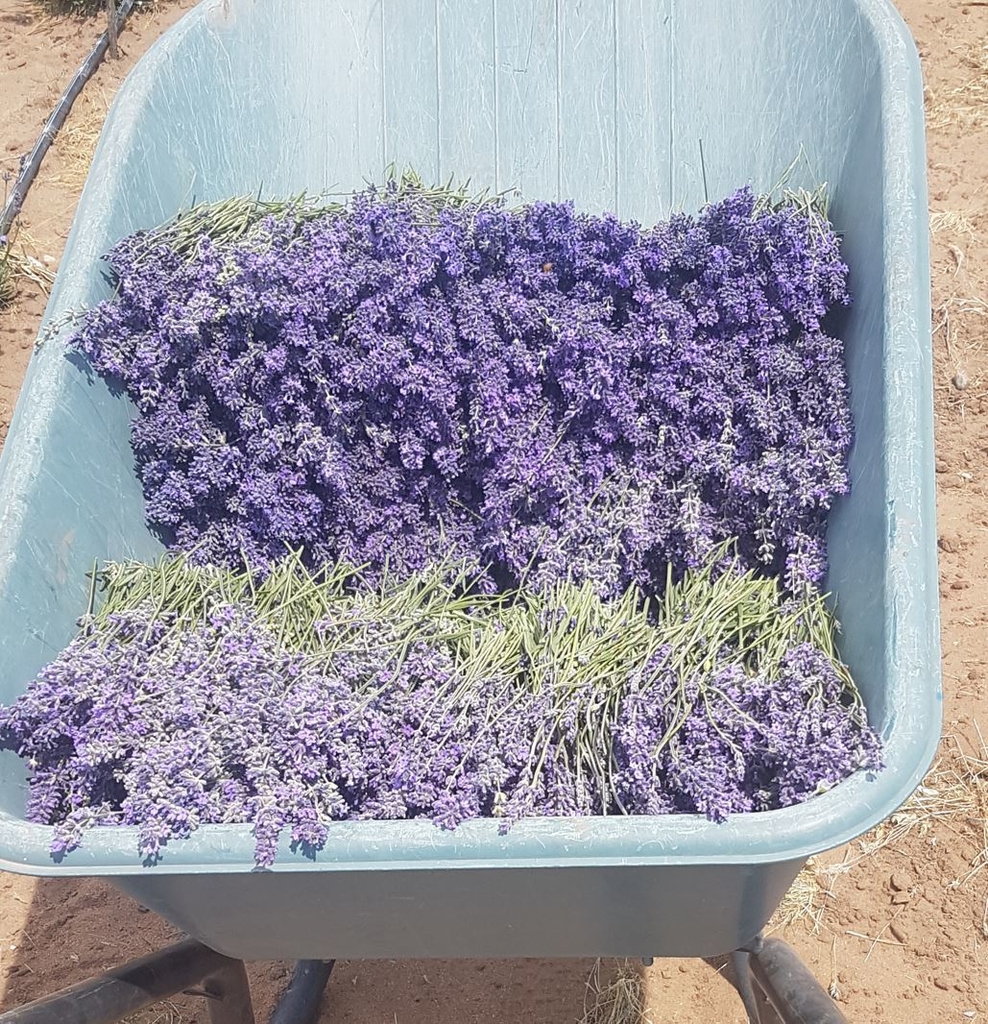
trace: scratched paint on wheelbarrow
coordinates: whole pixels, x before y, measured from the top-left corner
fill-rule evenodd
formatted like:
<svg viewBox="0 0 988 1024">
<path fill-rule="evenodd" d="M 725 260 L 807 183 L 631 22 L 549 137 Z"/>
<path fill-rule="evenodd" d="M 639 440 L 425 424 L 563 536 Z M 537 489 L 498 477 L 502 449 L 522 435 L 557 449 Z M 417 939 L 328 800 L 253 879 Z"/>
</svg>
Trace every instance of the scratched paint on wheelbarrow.
<svg viewBox="0 0 988 1024">
<path fill-rule="evenodd" d="M 876 777 L 858 776 L 801 806 L 712 824 L 696 816 L 523 821 L 502 837 L 493 822 L 471 822 L 449 834 L 424 821 L 340 823 L 314 862 L 283 848 L 273 872 L 253 872 L 253 841 L 246 826 L 211 826 L 168 848 L 160 865 L 142 867 L 131 830 L 94 830 L 81 848 L 56 865 L 48 855 L 49 829 L 24 822 L 25 769 L 11 753 L 0 758 L 0 867 L 36 874 L 104 875 L 210 946 L 245 959 L 428 955 L 706 955 L 732 950 L 760 930 L 806 857 L 857 836 L 896 808 L 917 784 L 933 756 L 940 725 L 926 205 L 921 81 L 913 44 L 888 0 L 734 0 L 729 13 L 718 0 L 234 0 L 206 0 L 164 37 L 132 73 L 110 112 L 50 303 L 47 323 L 108 294 L 97 260 L 121 235 L 157 224 L 191 202 L 259 190 L 278 195 L 379 181 L 389 165 L 415 168 L 425 179 L 469 178 L 476 187 L 517 188 L 525 198 L 571 198 L 582 208 L 650 221 L 724 195 L 746 181 L 767 189 L 802 149 L 801 184 L 830 183 L 833 221 L 844 234 L 855 304 L 837 327 L 846 340 L 858 437 L 852 458 L 853 493 L 832 516 L 830 581 L 846 628 L 842 646 L 886 743 L 887 768 Z M 159 546 L 146 530 L 128 442 L 129 406 L 66 354 L 57 335 L 46 340 L 33 359 L 0 466 L 0 699 L 11 700 L 71 635 L 93 559 L 152 556 Z"/>
</svg>

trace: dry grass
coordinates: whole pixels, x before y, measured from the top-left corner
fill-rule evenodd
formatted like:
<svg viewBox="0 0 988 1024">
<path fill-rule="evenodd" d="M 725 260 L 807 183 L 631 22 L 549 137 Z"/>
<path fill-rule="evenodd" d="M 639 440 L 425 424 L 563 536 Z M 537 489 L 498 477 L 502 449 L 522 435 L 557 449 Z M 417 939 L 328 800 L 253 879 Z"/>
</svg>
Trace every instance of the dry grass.
<svg viewBox="0 0 988 1024">
<path fill-rule="evenodd" d="M 9 305 L 16 296 L 16 286 L 13 269 L 7 245 L 3 244 L 0 248 L 0 309 Z"/>
<path fill-rule="evenodd" d="M 31 8 L 42 18 L 62 18 L 66 17 L 89 18 L 105 14 L 107 10 L 106 0 L 24 0 L 25 5 Z"/>
<path fill-rule="evenodd" d="M 71 17 L 82 18 L 89 18 L 104 15 L 107 9 L 106 0 L 23 0 L 24 5 L 30 9 L 38 16 L 44 19 Z M 154 8 L 164 0 L 135 0 L 135 10 Z M 122 0 L 117 0 L 118 9 Z"/>
<path fill-rule="evenodd" d="M 981 350 L 988 316 L 988 301 L 979 297 L 962 295 L 955 293 L 937 303 L 934 310 L 933 335 L 939 334 L 943 339 L 948 357 L 952 359 L 962 352 L 968 355 Z"/>
<path fill-rule="evenodd" d="M 645 1011 L 645 992 L 641 968 L 636 961 L 617 961 L 614 974 L 605 981 L 604 961 L 597 959 L 587 982 L 583 1016 L 579 1024 L 641 1024 Z"/>
<path fill-rule="evenodd" d="M 91 92 L 87 89 L 76 103 L 66 123 L 58 134 L 55 145 L 60 161 L 57 182 L 74 194 L 81 193 L 90 169 L 98 140 L 107 115 L 109 103 L 104 92 Z"/>
<path fill-rule="evenodd" d="M 166 1003 L 157 1004 L 129 1017 L 124 1019 L 120 1024 L 183 1024 L 185 1018 L 174 1004 Z"/>
<path fill-rule="evenodd" d="M 967 752 L 955 741 L 961 783 L 967 788 L 972 808 L 966 819 L 966 827 L 974 841 L 976 852 L 965 875 L 951 882 L 951 887 L 963 886 L 988 866 L 988 744 L 976 720 L 974 726 L 977 742 L 973 753 Z M 988 901 L 986 901 L 986 917 L 988 917 Z"/>
<path fill-rule="evenodd" d="M 976 237 L 976 227 L 969 217 L 957 211 L 934 211 L 930 216 L 930 231 L 939 251 L 944 251 L 949 261 L 941 261 L 936 273 L 932 317 L 932 331 L 934 342 L 942 341 L 947 361 L 938 363 L 942 373 L 938 383 L 939 395 L 949 408 L 959 408 L 963 414 L 965 401 L 981 390 L 984 382 L 981 378 L 978 355 L 981 349 L 988 309 L 988 303 L 975 295 L 964 293 L 970 290 L 967 284 L 965 246 Z"/>
<path fill-rule="evenodd" d="M 19 282 L 24 281 L 30 282 L 47 294 L 54 277 L 43 261 L 36 256 L 37 249 L 30 237 L 25 232 L 14 229 L 0 247 L 0 309 L 10 304 L 16 298 Z"/>
<path fill-rule="evenodd" d="M 16 286 L 13 281 L 6 259 L 0 255 L 0 311 L 9 307 L 13 302 L 16 297 Z"/>
<path fill-rule="evenodd" d="M 187 1019 L 175 1004 L 166 1001 L 157 1003 L 123 1019 L 119 1024 L 185 1024 Z"/>
<path fill-rule="evenodd" d="M 930 128 L 937 129 L 957 126 L 972 129 L 988 127 L 988 37 L 977 44 L 969 44 L 962 48 L 954 51 L 966 76 L 962 84 L 953 88 L 929 92 L 928 98 L 927 123 Z"/>
<path fill-rule="evenodd" d="M 930 234 L 939 239 L 938 252 L 943 252 L 947 259 L 940 259 L 935 272 L 935 292 L 933 306 L 933 335 L 942 337 L 948 360 L 967 357 L 981 349 L 988 315 L 988 303 L 976 294 L 971 294 L 974 290 L 967 283 L 967 258 L 964 247 L 968 241 L 977 238 L 978 229 L 970 217 L 958 211 L 947 210 L 930 213 Z"/>
<path fill-rule="evenodd" d="M 59 19 L 67 17 L 87 18 L 106 13 L 106 0 L 21 0 L 21 5 L 25 12 L 37 19 L 43 24 L 55 19 Z"/>
<path fill-rule="evenodd" d="M 963 214 L 956 211 L 939 211 L 930 213 L 930 229 L 934 235 L 942 233 L 958 237 L 965 236 L 973 238 L 975 233 L 974 225 L 970 218 Z"/>
<path fill-rule="evenodd" d="M 935 302 L 933 314 L 933 340 L 942 339 L 946 356 L 942 377 L 938 383 L 938 390 L 947 407 L 964 411 L 965 403 L 985 396 L 985 361 L 982 357 L 985 336 L 988 331 L 988 301 L 977 296 L 954 293 Z M 963 254 L 955 247 L 950 247 L 959 268 L 963 261 Z"/>
</svg>

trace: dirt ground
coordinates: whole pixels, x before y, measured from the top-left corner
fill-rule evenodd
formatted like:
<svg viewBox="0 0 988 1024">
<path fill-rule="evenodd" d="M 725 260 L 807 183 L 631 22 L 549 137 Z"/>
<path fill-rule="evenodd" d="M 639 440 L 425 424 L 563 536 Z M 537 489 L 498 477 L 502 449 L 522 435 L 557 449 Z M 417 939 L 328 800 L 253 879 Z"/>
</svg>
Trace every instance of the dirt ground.
<svg viewBox="0 0 988 1024">
<path fill-rule="evenodd" d="M 988 6 L 980 0 L 897 0 L 920 48 L 926 78 L 934 311 L 937 455 L 945 713 L 942 752 L 924 786 L 900 814 L 863 840 L 821 858 L 805 872 L 784 908 L 790 920 L 779 925 L 852 1022 L 988 1022 L 988 755 L 981 733 L 988 734 L 986 697 L 988 594 L 988 444 L 985 439 L 988 410 L 988 246 L 981 231 L 988 231 Z M 338 965 L 323 1019 L 358 1024 L 510 1022 L 577 1022 L 582 1015 L 589 962 L 531 961 L 511 962 L 357 962 Z M 102 882 L 88 880 L 40 880 L 0 874 L 0 1012 L 159 947 L 174 937 L 168 926 Z M 15 173 L 50 110 L 100 30 L 94 21 L 42 18 L 30 0 L 0 0 L 0 172 Z M 121 60 L 104 65 L 78 102 L 28 199 L 19 240 L 45 266 L 56 269 L 100 124 L 118 84 L 151 42 L 193 4 L 191 0 L 164 0 L 134 16 L 121 39 Z M 719 962 L 659 961 L 644 973 L 651 1024 L 701 1021 L 744 1022 L 743 1012 Z M 45 295 L 27 281 L 12 308 L 0 314 L 0 439 L 2 444 L 43 311 Z M 263 1021 L 286 980 L 289 964 L 251 964 L 249 971 L 259 1019 Z M 206 1021 L 202 1002 L 184 997 L 132 1018 L 141 1024 Z"/>
</svg>

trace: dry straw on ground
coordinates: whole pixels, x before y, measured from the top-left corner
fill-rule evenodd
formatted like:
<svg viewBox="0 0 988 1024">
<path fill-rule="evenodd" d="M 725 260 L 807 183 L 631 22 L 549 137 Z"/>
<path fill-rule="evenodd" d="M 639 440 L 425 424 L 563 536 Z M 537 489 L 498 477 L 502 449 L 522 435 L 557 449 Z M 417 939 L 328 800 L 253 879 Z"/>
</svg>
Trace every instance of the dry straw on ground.
<svg viewBox="0 0 988 1024">
<path fill-rule="evenodd" d="M 14 273 L 9 254 L 5 246 L 0 246 L 0 309 L 10 304 L 16 296 L 16 285 Z"/>
<path fill-rule="evenodd" d="M 944 234 L 958 236 L 974 237 L 975 233 L 974 224 L 968 216 L 957 211 L 947 210 L 949 211 L 935 211 L 930 213 L 930 228 L 933 235 Z"/>
<path fill-rule="evenodd" d="M 187 1019 L 176 1005 L 168 1001 L 155 1004 L 124 1019 L 119 1024 L 186 1024 Z"/>
<path fill-rule="evenodd" d="M 23 6 L 36 17 L 44 21 L 69 17 L 86 19 L 107 16 L 107 0 L 22 0 Z M 166 0 L 135 0 L 134 11 L 152 10 Z M 120 8 L 122 0 L 116 0 L 116 9 Z"/>
<path fill-rule="evenodd" d="M 927 126 L 933 130 L 955 126 L 973 129 L 988 127 L 988 36 L 977 44 L 970 44 L 953 51 L 963 72 L 962 83 L 949 89 L 928 92 Z"/>
<path fill-rule="evenodd" d="M 33 9 L 39 16 L 50 18 L 60 18 L 68 16 L 84 18 L 93 17 L 105 13 L 107 9 L 106 0 L 25 0 L 26 6 Z"/>
<path fill-rule="evenodd" d="M 87 91 L 74 106 L 69 118 L 56 139 L 55 148 L 59 158 L 59 168 L 56 180 L 69 191 L 77 195 L 81 193 L 91 166 L 99 136 L 108 111 L 108 102 L 104 93 L 95 90 Z"/>
<path fill-rule="evenodd" d="M 967 358 L 982 350 L 985 330 L 988 325 L 988 301 L 973 295 L 952 294 L 937 301 L 934 310 L 933 333 L 943 339 L 948 359 L 953 360 Z"/>
<path fill-rule="evenodd" d="M 967 791 L 971 808 L 963 825 L 974 843 L 976 852 L 965 875 L 951 882 L 950 886 L 963 886 L 988 866 L 988 744 L 977 721 L 972 725 L 976 736 L 973 752 L 965 750 L 957 739 L 953 739 L 958 766 L 960 783 Z M 988 901 L 986 901 L 986 916 L 988 916 Z"/>
<path fill-rule="evenodd" d="M 942 347 L 946 360 L 942 362 L 938 390 L 947 407 L 964 412 L 965 404 L 985 396 L 985 377 L 979 370 L 988 320 L 988 302 L 978 294 L 978 288 L 968 281 L 965 246 L 977 236 L 977 228 L 972 218 L 958 211 L 935 211 L 930 217 L 931 233 L 946 242 L 947 266 L 942 265 L 937 276 L 933 304 L 932 330 L 934 342 Z"/>
<path fill-rule="evenodd" d="M 47 294 L 48 290 L 54 279 L 53 273 L 46 264 L 37 254 L 37 247 L 27 233 L 15 229 L 0 245 L 0 309 L 12 303 L 16 297 L 20 283 L 26 281 Z"/>
<path fill-rule="evenodd" d="M 640 965 L 635 961 L 624 960 L 614 963 L 613 973 L 609 973 L 612 962 L 597 959 L 587 982 L 584 1011 L 580 1024 L 642 1024 L 646 1007 L 644 984 Z"/>
<path fill-rule="evenodd" d="M 955 293 L 935 301 L 933 313 L 933 341 L 942 340 L 946 357 L 936 386 L 947 408 L 956 410 L 963 414 L 968 403 L 983 399 L 987 393 L 985 375 L 981 371 L 985 332 L 988 327 L 988 302 L 978 296 Z"/>
</svg>

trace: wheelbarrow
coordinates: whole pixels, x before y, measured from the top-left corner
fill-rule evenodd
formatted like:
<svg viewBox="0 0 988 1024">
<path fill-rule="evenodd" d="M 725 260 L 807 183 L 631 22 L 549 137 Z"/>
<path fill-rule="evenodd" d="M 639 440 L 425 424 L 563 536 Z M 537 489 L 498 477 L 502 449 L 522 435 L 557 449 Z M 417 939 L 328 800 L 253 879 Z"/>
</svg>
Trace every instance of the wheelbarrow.
<svg viewBox="0 0 988 1024">
<path fill-rule="evenodd" d="M 851 458 L 852 492 L 831 515 L 829 586 L 845 628 L 840 645 L 885 744 L 885 769 L 857 775 L 799 806 L 713 823 L 694 815 L 523 820 L 501 836 L 494 821 L 474 821 L 446 833 L 425 820 L 339 822 L 314 860 L 283 846 L 272 870 L 256 872 L 249 826 L 213 824 L 166 848 L 155 867 L 143 866 L 132 828 L 98 828 L 57 864 L 48 852 L 52 829 L 25 821 L 26 767 L 10 752 L 0 756 L 0 868 L 37 875 L 103 876 L 210 949 L 233 959 L 563 956 L 704 956 L 758 949 L 759 934 L 807 858 L 859 836 L 897 808 L 916 786 L 932 759 L 939 736 L 940 694 L 933 468 L 928 236 L 921 73 L 912 41 L 889 0 L 830 0 L 825 5 L 753 0 L 604 0 L 205 0 L 154 46 L 121 88 L 104 128 L 0 464 L 0 699 L 10 702 L 72 637 L 93 559 L 155 558 L 161 545 L 147 530 L 129 442 L 130 407 L 64 353 L 65 316 L 110 294 L 98 260 L 123 235 L 159 224 L 193 202 L 242 194 L 354 189 L 395 167 L 533 198 L 571 199 L 582 209 L 650 222 L 723 196 L 745 182 L 767 191 L 799 154 L 791 185 L 830 184 L 831 218 L 842 235 L 854 304 L 833 327 L 845 343 L 857 437 Z"/>
</svg>

